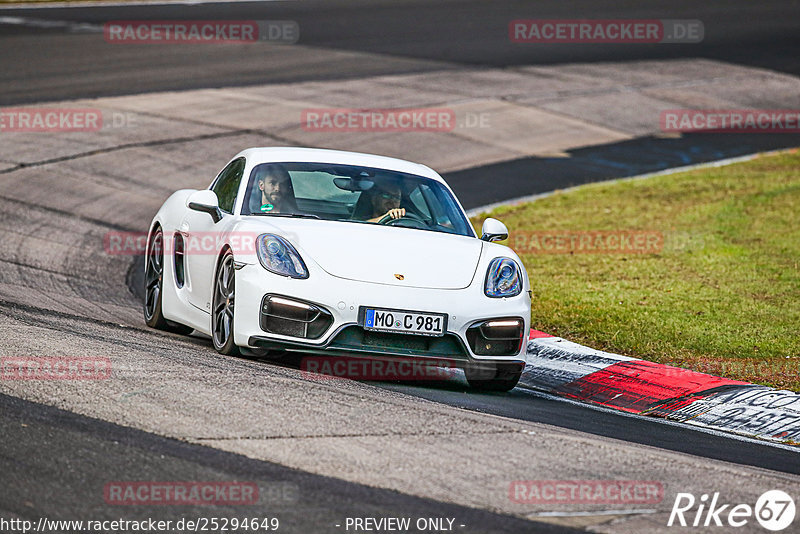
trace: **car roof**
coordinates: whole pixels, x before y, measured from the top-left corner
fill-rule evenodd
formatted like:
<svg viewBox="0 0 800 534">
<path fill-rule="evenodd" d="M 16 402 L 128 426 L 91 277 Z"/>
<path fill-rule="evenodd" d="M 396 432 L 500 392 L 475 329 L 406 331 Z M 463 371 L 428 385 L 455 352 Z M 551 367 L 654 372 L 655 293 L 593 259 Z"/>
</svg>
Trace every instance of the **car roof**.
<svg viewBox="0 0 800 534">
<path fill-rule="evenodd" d="M 413 174 L 430 178 L 440 182 L 444 182 L 441 176 L 427 166 L 392 157 L 345 151 L 312 148 L 290 147 L 258 147 L 245 149 L 236 156 L 245 157 L 250 165 L 273 162 L 297 162 L 326 163 L 352 165 L 383 169 Z"/>
</svg>

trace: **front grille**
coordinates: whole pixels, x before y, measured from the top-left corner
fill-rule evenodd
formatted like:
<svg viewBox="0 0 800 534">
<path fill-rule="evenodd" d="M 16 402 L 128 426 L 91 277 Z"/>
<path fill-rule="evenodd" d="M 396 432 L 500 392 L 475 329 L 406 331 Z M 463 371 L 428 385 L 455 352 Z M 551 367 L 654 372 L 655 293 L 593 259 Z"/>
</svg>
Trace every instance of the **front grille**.
<svg viewBox="0 0 800 534">
<path fill-rule="evenodd" d="M 465 349 L 457 336 L 450 334 L 446 334 L 441 337 L 436 337 L 378 332 L 365 330 L 361 327 L 353 325 L 345 328 L 337 334 L 330 344 L 328 348 L 360 352 L 373 352 L 400 355 L 466 360 L 467 356 Z"/>
</svg>

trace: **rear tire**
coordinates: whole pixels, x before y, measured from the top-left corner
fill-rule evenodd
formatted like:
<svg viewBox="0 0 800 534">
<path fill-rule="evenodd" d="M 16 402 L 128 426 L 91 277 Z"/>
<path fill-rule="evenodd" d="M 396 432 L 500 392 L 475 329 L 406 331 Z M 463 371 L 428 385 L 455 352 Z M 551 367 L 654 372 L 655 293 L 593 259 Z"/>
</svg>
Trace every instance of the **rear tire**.
<svg viewBox="0 0 800 534">
<path fill-rule="evenodd" d="M 163 233 L 160 227 L 156 227 L 151 236 L 147 249 L 147 254 L 145 258 L 145 296 L 143 308 L 144 319 L 148 326 L 155 329 L 186 335 L 194 330 L 190 327 L 169 321 L 164 318 L 162 310 L 163 276 L 164 266 L 163 243 Z"/>
<path fill-rule="evenodd" d="M 230 250 L 226 250 L 220 259 L 214 279 L 212 310 L 212 338 L 215 350 L 224 355 L 236 356 L 240 355 L 239 347 L 234 344 L 234 315 L 235 293 L 235 271 L 233 255 Z"/>
<path fill-rule="evenodd" d="M 487 391 L 506 392 L 511 390 L 516 386 L 519 381 L 524 368 L 524 364 L 499 364 L 493 365 L 469 364 L 464 369 L 467 381 L 471 387 L 478 390 Z"/>
</svg>

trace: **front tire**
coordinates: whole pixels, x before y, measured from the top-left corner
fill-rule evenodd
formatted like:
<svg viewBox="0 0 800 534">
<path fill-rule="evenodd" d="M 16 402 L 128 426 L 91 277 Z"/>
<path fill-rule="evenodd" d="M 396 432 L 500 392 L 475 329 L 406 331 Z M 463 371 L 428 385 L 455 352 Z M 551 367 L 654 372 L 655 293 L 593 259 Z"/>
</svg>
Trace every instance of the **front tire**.
<svg viewBox="0 0 800 534">
<path fill-rule="evenodd" d="M 156 227 L 151 236 L 147 249 L 147 254 L 145 258 L 145 296 L 143 308 L 144 319 L 148 326 L 156 329 L 185 335 L 190 333 L 194 330 L 187 326 L 167 321 L 164 317 L 162 311 L 162 304 L 164 261 L 164 242 L 163 233 L 160 227 Z"/>
<path fill-rule="evenodd" d="M 215 277 L 212 307 L 212 338 L 215 349 L 221 354 L 239 356 L 240 352 L 234 341 L 234 315 L 235 293 L 235 271 L 233 254 L 227 249 L 219 261 Z"/>
<path fill-rule="evenodd" d="M 471 387 L 478 390 L 487 391 L 506 392 L 511 390 L 516 386 L 519 381 L 524 368 L 524 364 L 501 364 L 491 365 L 471 364 L 463 368 L 468 382 Z"/>
</svg>

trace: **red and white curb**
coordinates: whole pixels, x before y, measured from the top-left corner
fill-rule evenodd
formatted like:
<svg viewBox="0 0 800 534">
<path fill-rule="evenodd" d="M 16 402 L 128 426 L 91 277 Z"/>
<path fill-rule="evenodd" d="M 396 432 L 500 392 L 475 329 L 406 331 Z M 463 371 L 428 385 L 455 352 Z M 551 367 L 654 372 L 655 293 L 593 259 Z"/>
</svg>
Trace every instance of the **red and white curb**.
<svg viewBox="0 0 800 534">
<path fill-rule="evenodd" d="M 521 386 L 544 391 L 555 395 L 635 414 L 660 417 L 688 424 L 774 441 L 800 441 L 800 394 L 728 379 L 597 350 L 531 329 L 527 350 L 527 364 L 520 382 Z"/>
</svg>

